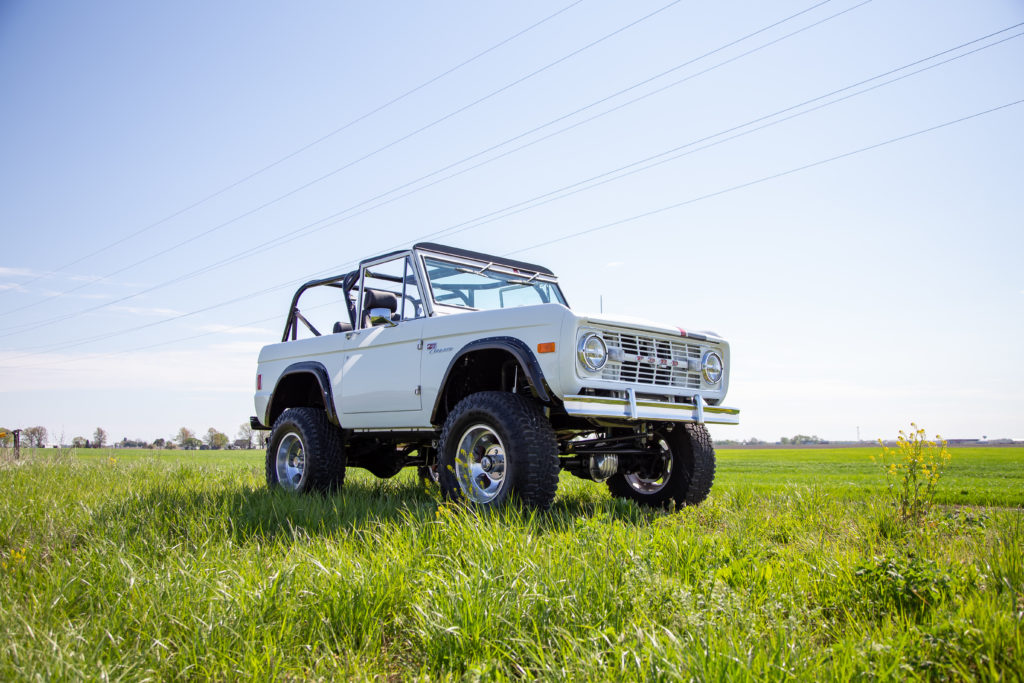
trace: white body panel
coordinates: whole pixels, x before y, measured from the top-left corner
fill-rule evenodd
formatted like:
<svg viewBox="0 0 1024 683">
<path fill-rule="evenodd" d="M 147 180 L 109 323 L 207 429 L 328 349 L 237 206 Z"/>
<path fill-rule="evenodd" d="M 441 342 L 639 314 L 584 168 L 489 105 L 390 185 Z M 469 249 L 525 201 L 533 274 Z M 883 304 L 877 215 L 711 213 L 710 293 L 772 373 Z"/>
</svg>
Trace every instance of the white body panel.
<svg viewBox="0 0 1024 683">
<path fill-rule="evenodd" d="M 425 319 L 415 319 L 390 327 L 377 327 L 345 333 L 345 350 L 340 382 L 334 381 L 333 391 L 336 401 L 340 400 L 341 424 L 358 423 L 368 413 L 421 411 L 422 404 L 419 388 L 420 348 Z"/>
<path fill-rule="evenodd" d="M 380 327 L 270 345 L 261 350 L 258 369 L 263 382 L 254 399 L 258 418 L 266 421 L 268 402 L 279 377 L 293 363 L 312 360 L 324 365 L 331 380 L 336 413 L 342 426 L 348 429 L 432 429 L 431 415 L 450 364 L 467 344 L 484 339 L 504 337 L 520 340 L 535 355 L 552 394 L 564 403 L 568 414 L 598 419 L 697 421 L 737 424 L 738 410 L 718 406 L 727 392 L 730 368 L 729 345 L 711 334 L 688 337 L 678 328 L 647 321 L 591 315 L 576 315 L 560 303 L 483 311 L 468 311 L 400 322 L 393 327 Z M 599 372 L 586 372 L 575 356 L 580 336 L 594 330 L 628 342 L 623 360 L 611 361 Z M 701 380 L 699 372 L 685 372 L 686 360 L 680 369 L 672 354 L 702 354 L 712 349 L 724 359 L 725 375 L 715 387 Z M 538 344 L 555 343 L 555 352 L 538 354 Z M 627 372 L 639 379 L 627 383 L 610 377 Z"/>
</svg>

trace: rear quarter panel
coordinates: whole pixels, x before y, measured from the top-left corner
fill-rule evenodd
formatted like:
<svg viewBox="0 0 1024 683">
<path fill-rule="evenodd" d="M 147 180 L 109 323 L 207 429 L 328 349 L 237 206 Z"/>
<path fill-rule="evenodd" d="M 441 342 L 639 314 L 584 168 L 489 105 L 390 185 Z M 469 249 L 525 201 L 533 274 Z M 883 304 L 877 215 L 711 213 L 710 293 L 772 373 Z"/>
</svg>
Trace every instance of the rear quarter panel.
<svg viewBox="0 0 1024 683">
<path fill-rule="evenodd" d="M 263 347 L 259 355 L 257 372 L 261 377 L 261 388 L 255 392 L 254 399 L 256 414 L 265 425 L 270 426 L 266 421 L 269 401 L 280 376 L 292 364 L 303 361 L 315 361 L 324 365 L 334 386 L 339 380 L 344 356 L 344 334 L 332 334 L 317 337 L 274 344 Z"/>
</svg>

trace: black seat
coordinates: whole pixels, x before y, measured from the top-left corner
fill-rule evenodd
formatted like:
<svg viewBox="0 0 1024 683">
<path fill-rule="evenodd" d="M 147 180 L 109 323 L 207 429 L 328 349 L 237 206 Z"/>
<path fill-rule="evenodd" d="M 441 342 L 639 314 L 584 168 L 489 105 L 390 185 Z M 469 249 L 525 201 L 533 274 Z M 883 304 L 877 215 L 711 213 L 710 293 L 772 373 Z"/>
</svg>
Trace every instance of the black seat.
<svg viewBox="0 0 1024 683">
<path fill-rule="evenodd" d="M 384 308 L 391 311 L 393 320 L 396 319 L 394 315 L 398 307 L 398 298 L 395 293 L 383 290 L 367 289 L 364 294 L 363 305 L 362 327 L 367 328 L 371 326 L 370 315 L 371 310 L 377 308 Z"/>
<path fill-rule="evenodd" d="M 333 333 L 337 334 L 338 333 L 353 331 L 353 327 L 351 323 L 344 323 L 339 321 L 334 323 L 333 329 Z"/>
</svg>

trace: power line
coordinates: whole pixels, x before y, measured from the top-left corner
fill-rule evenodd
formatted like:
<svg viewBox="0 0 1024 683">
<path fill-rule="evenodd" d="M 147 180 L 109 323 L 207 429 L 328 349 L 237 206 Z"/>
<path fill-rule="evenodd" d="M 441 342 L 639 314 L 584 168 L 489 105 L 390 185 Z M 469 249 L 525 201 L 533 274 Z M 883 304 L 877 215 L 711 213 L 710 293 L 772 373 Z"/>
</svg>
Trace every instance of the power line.
<svg viewBox="0 0 1024 683">
<path fill-rule="evenodd" d="M 508 252 L 504 255 L 509 256 L 596 232 L 613 228 L 719 196 L 791 175 L 949 127 L 1024 103 L 1024 98 L 1007 103 L 939 124 L 807 164 L 732 186 L 638 214 Z M 127 329 L 48 347 L 44 350 L 61 350 L 156 326 L 164 323 L 210 311 L 287 286 L 287 283 L 249 294 L 165 319 Z M 8 362 L 39 354 L 29 353 L 9 359 Z"/>
<path fill-rule="evenodd" d="M 70 342 L 62 342 L 38 347 L 38 350 L 47 351 L 61 350 L 111 338 L 112 337 L 139 331 L 213 310 L 263 295 L 306 280 L 308 278 L 303 278 L 290 281 L 264 289 L 254 293 L 250 293 L 198 309 L 159 320 L 112 332 L 103 333 L 95 336 L 78 339 Z M 8 360 L 16 360 L 37 354 L 29 353 Z"/>
<path fill-rule="evenodd" d="M 420 236 L 417 240 L 448 236 L 476 228 L 614 181 L 758 131 L 838 103 L 989 48 L 1023 35 L 1019 33 L 864 89 L 782 118 L 775 118 L 782 114 L 910 68 L 1024 25 L 1020 23 L 964 43 L 883 73 L 721 131 L 557 189 L 505 207 L 435 232 Z M 111 302 L 107 302 L 90 310 L 106 307 L 213 269 L 223 264 L 244 258 L 263 246 L 259 246 L 190 273 Z M 271 288 L 277 290 L 303 280 L 293 280 Z M 352 218 L 347 217 L 317 228 L 322 229 Z M 29 330 L 20 329 L 1 336 L 10 336 Z M 777 119 L 750 129 L 755 124 L 772 118 Z M 65 314 L 62 319 L 74 317 L 80 313 Z M 296 235 L 285 241 L 285 243 L 306 235 Z M 281 240 L 272 240 L 269 244 L 281 245 Z M 404 242 L 389 248 L 398 248 L 409 243 Z M 736 131 L 742 131 L 727 137 L 722 137 Z M 340 267 L 358 262 L 353 260 Z"/>
<path fill-rule="evenodd" d="M 872 1 L 864 0 L 858 4 L 683 79 L 565 128 L 401 195 L 379 203 L 339 220 L 331 221 L 335 217 L 341 216 L 378 199 L 464 163 L 639 87 L 803 15 L 831 1 L 824 0 L 807 8 L 669 69 L 541 125 L 383 193 L 296 229 L 280 237 L 276 237 L 224 259 L 128 295 L 75 312 L 61 315 L 48 319 L 9 328 L 0 338 L 10 336 L 67 320 L 86 313 L 94 312 L 211 271 L 288 242 L 351 219 L 460 175 L 565 132 L 696 77 L 702 75 L 843 15 Z M 199 237 L 198 236 L 105 276 L 109 277 L 155 257 Z M 66 294 L 91 284 L 90 282 L 68 291 Z M 15 311 L 43 302 L 36 302 Z"/>
<path fill-rule="evenodd" d="M 365 200 L 317 220 L 228 258 L 192 273 L 198 274 L 241 260 L 249 256 L 353 219 L 372 211 L 503 158 L 590 122 L 732 62 L 761 50 L 842 15 L 872 1 L 866 0 L 854 6 L 704 70 L 571 125 L 468 167 L 354 213 L 350 213 L 373 202 L 465 163 L 510 143 L 516 141 L 630 91 L 807 13 L 831 1 L 825 0 L 806 9 L 660 73 L 517 135 Z"/>
<path fill-rule="evenodd" d="M 1024 103 L 1024 99 L 1020 99 L 999 106 L 874 144 L 798 167 L 743 183 L 622 219 L 597 226 L 509 252 L 503 255 L 509 256 L 556 243 L 629 223 L 676 209 L 701 201 L 726 194 L 797 173 L 915 137 Z"/>
<path fill-rule="evenodd" d="M 751 128 L 755 124 L 890 75 L 1024 25 L 1024 22 L 959 45 L 872 77 L 704 137 L 605 172 L 417 238 L 421 240 L 453 235 L 496 221 L 649 169 L 812 112 L 989 48 L 1022 35 L 1017 34 L 893 79 L 809 109 Z M 75 317 L 83 313 L 98 310 L 191 278 L 324 229 L 361 215 L 366 211 L 308 229 L 333 217 L 333 215 L 293 231 L 286 239 L 276 238 L 214 263 L 118 299 L 100 304 L 84 311 L 66 314 L 57 318 L 24 326 L 1 336 L 3 338 Z M 389 248 L 399 248 L 409 242 L 402 242 Z M 366 210 L 371 210 L 389 202 L 384 202 Z M 727 137 L 721 137 L 737 131 L 743 131 Z"/>
<path fill-rule="evenodd" d="M 652 161 L 673 153 L 754 125 L 793 110 L 910 68 L 1024 25 L 1024 21 L 1014 25 L 961 44 L 899 67 L 774 112 L 659 153 L 589 178 L 505 207 L 435 232 L 420 236 L 412 241 L 417 241 L 456 234 L 521 212 L 627 176 L 682 157 L 744 136 L 849 99 L 982 51 L 1019 37 L 1024 33 L 1019 33 L 911 72 L 898 77 L 800 112 L 691 150 L 685 153 L 669 157 L 635 170 L 571 192 L 553 197 L 552 196 L 579 186 Z M 590 118 L 584 120 L 480 163 L 394 198 L 374 205 L 360 212 L 317 226 L 323 222 L 345 213 L 355 207 L 344 210 L 313 222 L 286 234 L 285 239 L 277 238 L 208 267 L 209 269 L 241 260 L 252 253 L 258 253 L 265 250 L 263 246 L 277 246 L 307 236 L 325 228 L 334 226 L 414 193 L 498 159 L 576 127 L 689 79 L 691 76 L 649 93 Z M 735 60 L 734 58 L 696 74 L 701 74 Z M 741 55 L 748 55 L 779 40 L 778 39 Z M 388 249 L 398 248 L 411 242 L 405 241 L 394 245 Z M 789 37 L 809 27 L 783 37 Z M 545 202 L 533 203 L 546 198 Z M 505 213 L 516 208 L 520 210 Z M 821 21 L 834 18 L 838 14 Z M 461 162 L 445 167 L 449 168 Z M 528 204 L 525 208 L 518 208 Z"/>
<path fill-rule="evenodd" d="M 865 0 L 858 4 L 719 63 L 632 99 L 595 115 L 572 124 L 471 166 L 460 170 L 414 190 L 375 205 L 365 210 L 341 219 L 348 220 L 369 211 L 463 174 L 574 129 L 607 115 L 722 67 L 840 16 L 871 2 L 871 0 Z M 681 67 L 674 67 L 669 70 L 589 105 L 486 150 L 442 169 L 446 170 L 486 152 L 540 130 L 550 125 L 635 88 L 676 70 Z M 742 38 L 687 62 L 683 66 L 691 64 L 696 61 L 803 14 L 825 3 L 821 3 Z M 446 234 L 455 234 L 462 231 L 453 229 L 506 210 L 512 206 L 502 209 L 431 234 L 420 239 L 431 238 Z M 310 234 L 340 222 L 336 221 L 327 225 L 318 227 L 308 232 Z M 540 196 L 535 199 L 560 191 L 560 189 Z"/>
<path fill-rule="evenodd" d="M 67 290 L 56 296 L 8 311 L 10 313 L 40 304 L 79 290 L 129 270 L 209 235 L 237 222 L 325 180 L 444 122 L 562 63 L 682 2 L 682 0 L 673 0 L 667 4 L 545 65 L 443 116 L 345 164 L 234 217 L 143 258 L 119 268 L 96 279 Z"/>
<path fill-rule="evenodd" d="M 1022 26 L 1023 22 L 1012 27 L 944 51 L 901 67 L 747 122 L 642 159 L 517 203 L 420 238 L 431 239 L 446 237 L 479 227 L 573 195 L 650 169 L 689 155 L 811 113 L 971 55 L 1024 35 L 1022 32 L 874 85 L 844 96 L 752 128 L 753 124 L 771 119 L 785 113 L 908 68 L 997 34 Z"/>
<path fill-rule="evenodd" d="M 126 354 L 139 352 L 201 338 L 217 334 L 223 334 L 245 329 L 260 324 L 281 320 L 280 314 L 269 317 L 225 327 L 218 330 L 211 330 L 191 335 L 112 352 L 97 353 L 81 357 L 73 357 L 55 361 L 55 363 L 83 362 L 89 360 L 94 360 L 113 357 Z M 10 366 L 0 366 L 0 369 L 20 369 L 35 368 L 52 369 L 45 363 L 32 365 Z M 303 308 L 304 311 L 318 310 L 327 307 L 337 307 L 336 301 Z"/>
<path fill-rule="evenodd" d="M 551 20 L 585 1 L 575 0 L 552 14 L 519 31 L 439 74 L 353 119 L 303 146 L 182 208 L 175 211 L 161 219 L 71 261 L 51 271 L 41 274 L 20 284 L 26 285 L 69 268 L 147 232 L 233 189 L 302 153 L 418 92 Z M 2 315 L 29 307 L 25 306 L 14 310 L 0 313 Z M 64 294 L 77 291 L 80 287 L 67 290 Z M 35 305 L 43 302 L 36 302 L 30 305 Z"/>
<path fill-rule="evenodd" d="M 277 315 L 236 325 L 228 326 L 224 329 L 208 331 L 196 334 L 158 342 L 128 349 L 111 352 L 102 352 L 80 357 L 72 357 L 50 362 L 62 364 L 72 362 L 82 362 L 104 358 L 109 358 L 127 354 L 139 352 L 201 338 L 217 334 L 223 334 L 253 326 L 282 319 L 280 315 Z M 32 365 L 8 366 L 0 366 L 0 369 L 32 369 L 37 368 L 52 369 L 46 362 Z M 311 309 L 322 308 L 328 303 Z"/>
</svg>

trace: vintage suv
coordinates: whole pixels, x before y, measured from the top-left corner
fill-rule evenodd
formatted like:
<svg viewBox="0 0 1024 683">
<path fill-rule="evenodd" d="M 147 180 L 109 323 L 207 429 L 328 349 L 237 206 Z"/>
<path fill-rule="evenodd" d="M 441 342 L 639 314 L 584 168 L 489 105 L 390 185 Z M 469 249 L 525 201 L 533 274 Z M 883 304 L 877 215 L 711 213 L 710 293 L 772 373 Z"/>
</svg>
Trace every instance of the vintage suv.
<svg viewBox="0 0 1024 683">
<path fill-rule="evenodd" d="M 260 351 L 256 381 L 254 429 L 272 429 L 266 456 L 267 485 L 302 492 L 337 490 L 342 485 L 346 467 L 363 467 L 379 477 L 392 477 L 406 466 L 418 466 L 421 478 L 438 482 L 445 497 L 485 507 L 501 506 L 513 495 L 529 506 L 548 508 L 555 496 L 560 470 L 606 484 L 613 495 L 653 506 L 698 504 L 708 496 L 715 474 L 715 454 L 705 423 L 737 424 L 739 410 L 722 406 L 729 382 L 729 344 L 717 336 L 639 320 L 572 313 L 552 271 L 534 264 L 423 242 L 410 248 L 363 261 L 354 272 L 305 283 L 294 295 L 281 342 Z M 315 311 L 343 318 L 322 334 L 310 319 Z"/>
</svg>

